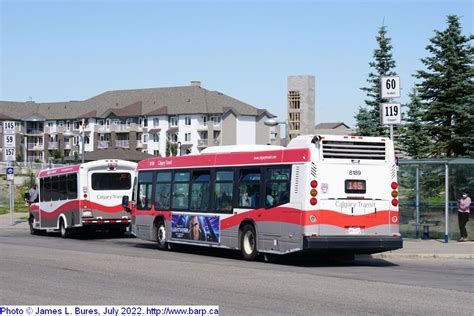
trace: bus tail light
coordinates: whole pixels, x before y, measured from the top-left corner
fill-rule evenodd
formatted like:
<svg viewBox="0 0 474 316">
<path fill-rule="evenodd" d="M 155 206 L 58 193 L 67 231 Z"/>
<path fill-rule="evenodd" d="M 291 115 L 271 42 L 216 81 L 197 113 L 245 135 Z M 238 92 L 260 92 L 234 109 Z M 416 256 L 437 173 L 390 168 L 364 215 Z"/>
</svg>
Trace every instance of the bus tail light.
<svg viewBox="0 0 474 316">
<path fill-rule="evenodd" d="M 396 198 L 398 196 L 398 192 L 396 191 L 392 191 L 391 195 L 392 195 L 393 198 Z"/>
<path fill-rule="evenodd" d="M 313 197 L 313 198 L 310 199 L 310 204 L 314 206 L 315 205 L 317 204 L 317 199 Z"/>
<path fill-rule="evenodd" d="M 313 197 L 317 196 L 318 192 L 316 189 L 312 189 L 310 192 L 310 195 Z"/>
<path fill-rule="evenodd" d="M 319 183 L 315 180 L 312 180 L 310 184 L 312 188 L 316 188 L 318 184 Z"/>
<path fill-rule="evenodd" d="M 392 199 L 391 203 L 392 203 L 393 206 L 398 206 L 398 202 L 399 203 L 397 199 Z"/>
<path fill-rule="evenodd" d="M 396 182 L 392 182 L 391 184 L 391 188 L 394 190 L 398 188 L 398 183 Z"/>
</svg>

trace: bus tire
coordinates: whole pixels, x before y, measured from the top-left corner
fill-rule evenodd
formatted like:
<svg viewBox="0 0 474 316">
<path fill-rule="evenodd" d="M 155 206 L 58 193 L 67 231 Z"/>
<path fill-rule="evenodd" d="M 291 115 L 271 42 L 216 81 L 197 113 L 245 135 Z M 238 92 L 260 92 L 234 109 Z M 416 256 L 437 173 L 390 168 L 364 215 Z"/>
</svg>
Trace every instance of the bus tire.
<svg viewBox="0 0 474 316">
<path fill-rule="evenodd" d="M 35 219 L 33 215 L 30 215 L 29 219 L 28 223 L 29 221 L 30 234 L 33 235 L 38 235 L 39 233 L 39 231 L 38 230 L 34 228 L 35 224 Z"/>
<path fill-rule="evenodd" d="M 157 222 L 156 229 L 156 234 L 157 248 L 160 250 L 167 250 L 168 248 L 168 244 L 166 240 L 166 228 L 165 223 L 161 220 Z"/>
<path fill-rule="evenodd" d="M 243 227 L 241 235 L 240 246 L 241 252 L 244 259 L 249 261 L 253 261 L 256 259 L 257 255 L 257 241 L 256 234 L 255 230 L 253 226 L 249 224 L 247 224 L 243 226 Z"/>
<path fill-rule="evenodd" d="M 61 237 L 64 238 L 68 238 L 70 236 L 70 232 L 68 228 L 67 228 L 63 219 L 61 217 L 59 227 Z"/>
</svg>

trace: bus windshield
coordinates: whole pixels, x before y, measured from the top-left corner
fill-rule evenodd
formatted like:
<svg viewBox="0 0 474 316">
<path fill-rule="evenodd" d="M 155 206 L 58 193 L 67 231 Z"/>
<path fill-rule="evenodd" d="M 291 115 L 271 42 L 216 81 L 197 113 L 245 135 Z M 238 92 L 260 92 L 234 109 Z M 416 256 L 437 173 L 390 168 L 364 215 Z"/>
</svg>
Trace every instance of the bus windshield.
<svg viewBox="0 0 474 316">
<path fill-rule="evenodd" d="M 130 173 L 108 173 L 105 172 L 101 173 L 92 173 L 92 190 L 127 190 L 131 188 L 131 177 Z"/>
</svg>

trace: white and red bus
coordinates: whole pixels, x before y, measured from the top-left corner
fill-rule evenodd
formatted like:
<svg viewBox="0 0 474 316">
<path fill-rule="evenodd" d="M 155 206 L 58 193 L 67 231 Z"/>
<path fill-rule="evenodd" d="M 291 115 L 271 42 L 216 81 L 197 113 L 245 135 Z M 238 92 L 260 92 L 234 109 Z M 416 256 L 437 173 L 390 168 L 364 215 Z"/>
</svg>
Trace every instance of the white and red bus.
<svg viewBox="0 0 474 316">
<path fill-rule="evenodd" d="M 62 237 L 68 237 L 71 232 L 96 228 L 112 231 L 118 234 L 124 233 L 130 222 L 130 216 L 121 205 L 122 196 L 132 194 L 132 181 L 134 177 L 137 164 L 132 162 L 112 159 L 107 160 L 101 160 L 70 166 L 43 170 L 39 172 L 37 179 L 37 185 L 39 192 L 38 202 L 30 204 L 30 212 L 29 221 L 31 234 L 35 234 L 41 231 L 59 231 Z"/>
<path fill-rule="evenodd" d="M 271 254 L 285 254 L 302 251 L 326 252 L 331 251 L 343 252 L 347 254 L 373 253 L 402 248 L 402 240 L 399 231 L 397 168 L 393 144 L 388 138 L 343 136 L 299 136 L 290 142 L 288 147 L 251 145 L 212 147 L 197 155 L 166 158 L 149 158 L 138 163 L 138 173 L 131 204 L 125 196 L 122 205 L 131 206 L 132 222 L 132 232 L 141 239 L 156 241 L 159 249 L 166 249 L 168 245 L 174 243 L 237 249 L 241 251 L 245 259 L 253 260 L 258 253 Z"/>
</svg>

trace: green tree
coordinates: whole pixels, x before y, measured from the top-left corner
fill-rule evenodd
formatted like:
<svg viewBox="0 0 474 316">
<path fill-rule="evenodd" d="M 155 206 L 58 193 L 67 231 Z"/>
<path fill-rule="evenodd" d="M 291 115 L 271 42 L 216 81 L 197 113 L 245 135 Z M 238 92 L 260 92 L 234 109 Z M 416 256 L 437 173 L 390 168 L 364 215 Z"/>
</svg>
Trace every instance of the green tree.
<svg viewBox="0 0 474 316">
<path fill-rule="evenodd" d="M 365 136 L 373 136 L 388 135 L 387 130 L 380 122 L 380 112 L 379 107 L 384 101 L 380 96 L 380 77 L 384 75 L 396 75 L 393 69 L 395 68 L 395 61 L 393 60 L 391 50 L 392 50 L 391 39 L 386 36 L 387 31 L 385 26 L 382 26 L 379 30 L 376 39 L 378 45 L 373 54 L 374 60 L 369 63 L 369 66 L 374 69 L 369 74 L 367 80 L 368 86 L 360 89 L 366 93 L 367 97 L 365 101 L 365 106 L 360 106 L 357 114 L 355 114 L 357 134 Z"/>
<path fill-rule="evenodd" d="M 426 125 L 426 131 L 434 144 L 431 148 L 430 155 L 438 157 L 474 156 L 474 85 L 473 76 L 474 72 L 473 63 L 474 50 L 470 43 L 474 37 L 470 35 L 461 35 L 462 30 L 459 19 L 456 15 L 449 15 L 447 19 L 448 27 L 443 31 L 435 31 L 435 35 L 426 47 L 431 56 L 420 59 L 427 69 L 417 71 L 415 77 L 420 80 L 417 87 L 424 110 L 423 119 Z"/>
<path fill-rule="evenodd" d="M 178 144 L 173 142 L 171 142 L 168 140 L 167 139 L 166 146 L 166 157 L 175 156 L 177 155 L 177 150 Z"/>
<path fill-rule="evenodd" d="M 409 95 L 410 99 L 409 103 L 403 107 L 407 107 L 407 111 L 403 121 L 403 125 L 400 126 L 400 134 L 399 141 L 401 146 L 401 150 L 411 158 L 417 159 L 422 158 L 426 158 L 431 148 L 430 149 L 432 143 L 426 133 L 425 127 L 422 121 L 423 113 L 421 101 L 415 88 Z"/>
</svg>

